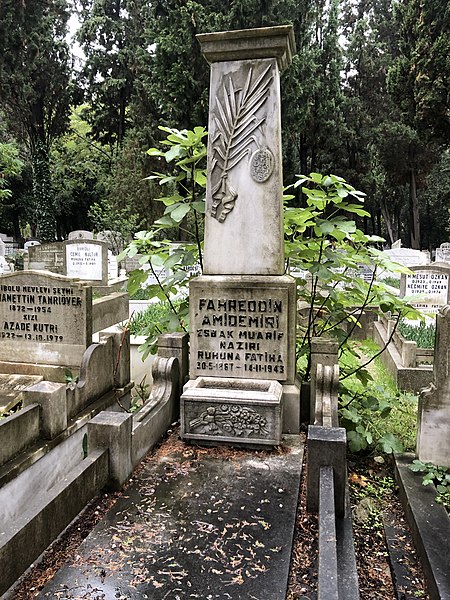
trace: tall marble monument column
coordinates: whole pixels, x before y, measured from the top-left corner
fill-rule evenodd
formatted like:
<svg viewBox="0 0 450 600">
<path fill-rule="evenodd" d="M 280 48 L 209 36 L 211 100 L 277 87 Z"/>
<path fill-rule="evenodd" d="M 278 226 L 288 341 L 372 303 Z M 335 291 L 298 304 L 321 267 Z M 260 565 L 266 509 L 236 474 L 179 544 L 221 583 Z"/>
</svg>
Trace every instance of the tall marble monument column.
<svg viewBox="0 0 450 600">
<path fill-rule="evenodd" d="M 295 378 L 295 342 L 296 292 L 294 278 L 285 275 L 283 227 L 280 96 L 280 71 L 289 66 L 295 47 L 292 26 L 274 27 L 197 35 L 205 57 L 211 65 L 208 167 L 204 257 L 204 274 L 191 282 L 190 291 L 190 382 L 186 385 L 181 402 L 181 434 L 184 439 L 270 445 L 279 443 L 282 432 L 299 432 L 299 386 Z"/>
</svg>

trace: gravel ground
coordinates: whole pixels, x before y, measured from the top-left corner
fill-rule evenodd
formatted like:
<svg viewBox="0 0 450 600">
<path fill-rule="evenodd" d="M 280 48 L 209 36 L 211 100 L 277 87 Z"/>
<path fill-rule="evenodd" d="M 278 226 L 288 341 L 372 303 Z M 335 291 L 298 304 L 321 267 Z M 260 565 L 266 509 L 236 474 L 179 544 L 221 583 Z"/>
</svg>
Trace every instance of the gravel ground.
<svg viewBox="0 0 450 600">
<path fill-rule="evenodd" d="M 361 600 L 407 600 L 411 598 L 427 599 L 421 568 L 418 562 L 393 479 L 391 460 L 381 457 L 349 457 L 349 477 L 353 517 L 354 535 Z M 121 492 L 110 494 L 102 494 L 94 500 L 43 555 L 22 579 L 11 597 L 17 600 L 32 600 L 67 559 L 74 555 L 78 546 L 121 494 Z M 299 504 L 291 563 L 289 586 L 286 600 L 317 600 L 318 528 L 317 516 L 306 513 L 306 467 L 304 469 L 299 497 Z M 406 577 L 394 586 L 383 525 L 383 521 L 399 527 L 403 533 L 399 542 L 402 549 L 400 560 L 406 572 Z M 146 462 L 151 461 L 172 449 L 174 444 L 180 445 L 175 431 L 147 456 L 133 474 L 136 478 Z M 213 452 L 222 457 L 243 451 L 226 448 L 211 449 L 195 449 L 197 453 Z"/>
</svg>

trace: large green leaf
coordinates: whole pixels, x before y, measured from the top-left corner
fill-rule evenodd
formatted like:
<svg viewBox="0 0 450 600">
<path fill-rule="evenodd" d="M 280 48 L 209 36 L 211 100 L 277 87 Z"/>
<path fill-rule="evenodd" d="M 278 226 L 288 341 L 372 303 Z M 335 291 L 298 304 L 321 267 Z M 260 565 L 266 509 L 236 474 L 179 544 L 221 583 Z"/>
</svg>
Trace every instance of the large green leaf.
<svg viewBox="0 0 450 600">
<path fill-rule="evenodd" d="M 188 204 L 183 203 L 176 207 L 171 213 L 171 215 L 172 219 L 178 223 L 181 222 L 184 217 L 188 214 L 191 209 L 190 205 Z"/>
</svg>

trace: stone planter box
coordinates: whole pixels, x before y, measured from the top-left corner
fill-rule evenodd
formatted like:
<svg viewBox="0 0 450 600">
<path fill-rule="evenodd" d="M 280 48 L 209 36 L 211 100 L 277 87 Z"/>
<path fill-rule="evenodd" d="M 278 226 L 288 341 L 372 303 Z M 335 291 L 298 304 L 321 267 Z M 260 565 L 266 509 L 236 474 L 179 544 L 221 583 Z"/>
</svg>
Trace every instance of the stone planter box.
<svg viewBox="0 0 450 600">
<path fill-rule="evenodd" d="M 273 446 L 281 443 L 282 421 L 282 386 L 278 381 L 198 377 L 197 379 L 189 381 L 181 398 L 181 437 L 186 440 L 210 443 L 226 443 L 234 445 L 265 446 Z"/>
</svg>

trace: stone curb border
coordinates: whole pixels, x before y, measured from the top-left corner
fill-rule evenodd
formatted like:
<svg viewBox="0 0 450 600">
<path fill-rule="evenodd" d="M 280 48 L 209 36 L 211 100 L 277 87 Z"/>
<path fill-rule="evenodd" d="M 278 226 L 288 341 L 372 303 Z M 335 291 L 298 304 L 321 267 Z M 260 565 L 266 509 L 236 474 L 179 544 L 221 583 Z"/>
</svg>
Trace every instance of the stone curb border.
<svg viewBox="0 0 450 600">
<path fill-rule="evenodd" d="M 445 508 L 435 502 L 436 491 L 433 486 L 422 486 L 422 474 L 411 471 L 409 467 L 415 457 L 412 453 L 395 455 L 395 471 L 396 479 L 400 489 L 400 496 L 405 512 L 421 562 L 427 583 L 430 600 L 450 600 L 450 518 Z"/>
</svg>

